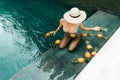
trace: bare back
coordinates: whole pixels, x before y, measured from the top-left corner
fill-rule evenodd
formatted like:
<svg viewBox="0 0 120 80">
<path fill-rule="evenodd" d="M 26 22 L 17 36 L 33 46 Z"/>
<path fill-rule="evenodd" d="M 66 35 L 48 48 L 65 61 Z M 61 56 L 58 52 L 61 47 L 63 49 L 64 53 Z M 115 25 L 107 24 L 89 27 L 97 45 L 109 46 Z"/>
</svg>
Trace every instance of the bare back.
<svg viewBox="0 0 120 80">
<path fill-rule="evenodd" d="M 75 24 L 69 23 L 65 20 L 63 19 L 61 19 L 61 23 L 63 27 L 64 32 L 72 33 L 76 33 L 79 26 L 79 24 Z"/>
</svg>

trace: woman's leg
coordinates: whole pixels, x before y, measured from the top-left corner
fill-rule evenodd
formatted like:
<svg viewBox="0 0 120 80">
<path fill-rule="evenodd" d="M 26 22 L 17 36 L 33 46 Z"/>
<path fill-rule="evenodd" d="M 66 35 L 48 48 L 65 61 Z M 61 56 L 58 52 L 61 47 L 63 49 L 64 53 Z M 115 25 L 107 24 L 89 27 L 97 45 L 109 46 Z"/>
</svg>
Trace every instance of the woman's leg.
<svg viewBox="0 0 120 80">
<path fill-rule="evenodd" d="M 74 38 L 70 44 L 69 48 L 68 49 L 69 51 L 73 51 L 78 45 L 81 39 L 80 37 L 75 37 L 77 38 Z"/>
<path fill-rule="evenodd" d="M 68 44 L 71 39 L 66 33 L 64 36 L 64 37 L 61 42 L 59 46 L 59 48 L 63 49 L 64 48 L 65 48 L 67 44 Z"/>
</svg>

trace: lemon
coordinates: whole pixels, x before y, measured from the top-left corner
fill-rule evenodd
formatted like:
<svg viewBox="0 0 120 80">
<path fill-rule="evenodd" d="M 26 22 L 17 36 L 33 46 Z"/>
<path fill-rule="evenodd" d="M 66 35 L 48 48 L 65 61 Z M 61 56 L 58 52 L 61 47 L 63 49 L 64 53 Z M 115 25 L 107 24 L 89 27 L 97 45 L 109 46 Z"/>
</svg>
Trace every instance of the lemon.
<svg viewBox="0 0 120 80">
<path fill-rule="evenodd" d="M 57 40 L 56 39 L 55 44 L 59 45 L 61 42 L 61 40 Z"/>
<path fill-rule="evenodd" d="M 104 36 L 101 34 L 97 34 L 98 39 L 99 38 L 102 38 Z"/>
<path fill-rule="evenodd" d="M 46 37 L 49 37 L 51 35 L 48 31 L 48 33 L 46 33 Z"/>
<path fill-rule="evenodd" d="M 71 38 L 75 38 L 77 36 L 73 33 L 71 33 L 70 36 Z"/>
<path fill-rule="evenodd" d="M 87 37 L 89 35 L 86 33 L 82 33 L 82 37 Z"/>
<path fill-rule="evenodd" d="M 89 44 L 85 47 L 88 49 L 92 49 L 93 48 L 92 45 Z"/>
<path fill-rule="evenodd" d="M 88 52 L 86 52 L 85 55 L 86 58 L 90 58 L 91 56 L 92 55 Z"/>
<path fill-rule="evenodd" d="M 94 51 L 90 54 L 93 56 L 95 56 L 97 54 L 96 51 Z"/>
<path fill-rule="evenodd" d="M 78 58 L 77 60 L 79 63 L 83 63 L 85 61 L 84 58 Z"/>
</svg>

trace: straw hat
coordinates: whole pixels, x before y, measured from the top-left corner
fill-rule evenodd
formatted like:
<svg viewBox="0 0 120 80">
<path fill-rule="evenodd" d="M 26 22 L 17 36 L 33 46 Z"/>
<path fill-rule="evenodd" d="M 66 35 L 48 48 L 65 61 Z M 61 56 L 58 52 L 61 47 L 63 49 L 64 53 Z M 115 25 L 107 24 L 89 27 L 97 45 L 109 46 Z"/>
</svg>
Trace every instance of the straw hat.
<svg viewBox="0 0 120 80">
<path fill-rule="evenodd" d="M 66 12 L 63 17 L 64 17 L 64 19 L 70 23 L 77 24 L 81 23 L 86 19 L 86 15 L 85 11 L 80 10 L 76 7 L 73 7 L 71 10 Z"/>
</svg>

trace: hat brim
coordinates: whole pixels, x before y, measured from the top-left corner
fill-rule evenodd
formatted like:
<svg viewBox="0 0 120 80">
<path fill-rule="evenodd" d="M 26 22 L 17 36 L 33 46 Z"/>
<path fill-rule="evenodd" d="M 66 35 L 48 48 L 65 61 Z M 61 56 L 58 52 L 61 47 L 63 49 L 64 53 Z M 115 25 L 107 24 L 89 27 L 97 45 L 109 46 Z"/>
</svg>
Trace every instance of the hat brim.
<svg viewBox="0 0 120 80">
<path fill-rule="evenodd" d="M 76 18 L 74 18 L 69 15 L 70 11 L 69 11 L 65 13 L 63 17 L 64 17 L 64 19 L 70 23 L 77 24 L 82 23 L 86 18 L 86 12 L 84 11 L 80 11 L 80 16 Z"/>
</svg>

